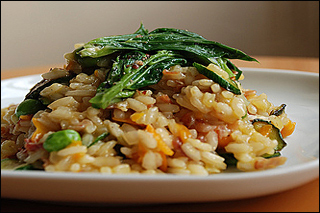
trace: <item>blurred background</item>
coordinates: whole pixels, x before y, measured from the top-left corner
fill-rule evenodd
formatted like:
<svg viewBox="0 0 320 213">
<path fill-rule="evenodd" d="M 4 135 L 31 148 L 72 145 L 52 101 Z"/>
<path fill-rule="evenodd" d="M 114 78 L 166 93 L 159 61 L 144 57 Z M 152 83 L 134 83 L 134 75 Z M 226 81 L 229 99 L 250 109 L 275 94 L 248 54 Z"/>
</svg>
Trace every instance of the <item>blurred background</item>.
<svg viewBox="0 0 320 213">
<path fill-rule="evenodd" d="M 150 32 L 156 28 L 163 27 L 183 29 L 198 33 L 209 40 L 213 40 L 241 50 L 252 56 L 276 56 L 319 57 L 319 1 L 1 1 L 1 71 L 26 67 L 32 67 L 55 64 L 63 65 L 65 61 L 63 55 L 74 50 L 74 44 L 89 41 L 97 37 L 133 33 L 138 29 L 141 21 Z"/>
</svg>

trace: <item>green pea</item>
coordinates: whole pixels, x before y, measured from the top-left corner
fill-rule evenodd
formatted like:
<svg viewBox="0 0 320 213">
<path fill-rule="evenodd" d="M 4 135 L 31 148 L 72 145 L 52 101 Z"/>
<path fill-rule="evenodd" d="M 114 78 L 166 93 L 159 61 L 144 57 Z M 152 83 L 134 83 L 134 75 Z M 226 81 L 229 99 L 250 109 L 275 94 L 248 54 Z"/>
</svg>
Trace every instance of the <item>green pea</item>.
<svg viewBox="0 0 320 213">
<path fill-rule="evenodd" d="M 18 118 L 19 117 L 22 115 L 27 115 L 34 114 L 40 110 L 45 109 L 46 107 L 46 106 L 42 104 L 42 102 L 36 99 L 27 99 L 20 103 L 16 109 L 15 114 Z"/>
<path fill-rule="evenodd" d="M 44 149 L 48 151 L 48 152 L 57 151 L 58 151 L 64 148 L 70 144 L 74 141 L 81 141 L 81 137 L 79 133 L 78 132 L 74 130 L 66 129 L 67 130 L 63 130 L 50 134 L 47 138 L 43 144 Z"/>
</svg>

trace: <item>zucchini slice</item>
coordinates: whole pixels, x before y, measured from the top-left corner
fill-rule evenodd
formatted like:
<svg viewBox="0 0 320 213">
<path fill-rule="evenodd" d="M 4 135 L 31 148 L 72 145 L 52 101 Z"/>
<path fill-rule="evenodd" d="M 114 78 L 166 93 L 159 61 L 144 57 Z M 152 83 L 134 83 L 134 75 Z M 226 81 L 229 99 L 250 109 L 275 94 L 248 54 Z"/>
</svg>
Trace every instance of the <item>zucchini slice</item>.
<svg viewBox="0 0 320 213">
<path fill-rule="evenodd" d="M 241 94 L 241 90 L 240 90 L 238 85 L 236 81 L 234 81 L 229 78 L 224 78 L 220 75 L 213 71 L 214 70 L 209 69 L 203 65 L 194 62 L 193 65 L 198 71 L 200 73 L 204 75 L 220 85 L 220 86 L 229 91 L 237 95 L 239 95 Z"/>
<path fill-rule="evenodd" d="M 252 121 L 252 123 L 254 127 L 257 132 L 263 131 L 262 128 L 267 125 L 270 125 L 271 129 L 269 133 L 268 137 L 273 140 L 276 139 L 278 143 L 277 148 L 276 146 L 275 151 L 273 154 L 268 154 L 266 153 L 260 156 L 264 158 L 269 158 L 278 157 L 281 155 L 280 151 L 286 146 L 286 142 L 283 139 L 280 130 L 276 127 L 270 122 L 262 119 L 257 118 Z M 237 164 L 238 160 L 234 157 L 233 153 L 223 152 L 221 153 L 217 153 L 224 158 L 225 158 L 225 163 L 229 166 L 234 166 Z"/>
<path fill-rule="evenodd" d="M 273 139 L 277 140 L 278 144 L 276 148 L 275 147 L 275 151 L 280 151 L 287 145 L 283 138 L 279 129 L 273 125 L 270 121 L 266 121 L 262 119 L 257 118 L 252 121 L 252 123 L 254 127 L 257 132 L 261 132 L 263 127 L 267 126 L 265 125 L 270 125 L 271 127 L 271 129 L 268 136 L 270 139 L 275 140 Z"/>
</svg>

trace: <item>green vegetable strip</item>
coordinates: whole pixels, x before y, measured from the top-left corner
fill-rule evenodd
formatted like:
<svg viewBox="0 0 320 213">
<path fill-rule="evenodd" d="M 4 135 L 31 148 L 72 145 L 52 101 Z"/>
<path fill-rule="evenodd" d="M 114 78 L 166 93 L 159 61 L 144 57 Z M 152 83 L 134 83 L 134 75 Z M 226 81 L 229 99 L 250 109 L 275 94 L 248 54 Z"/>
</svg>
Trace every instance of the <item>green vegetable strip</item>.
<svg viewBox="0 0 320 213">
<path fill-rule="evenodd" d="M 227 64 L 229 62 L 225 59 L 221 58 L 214 58 L 215 62 L 216 66 L 217 65 L 227 72 L 229 76 L 229 78 L 235 77 L 235 75 L 230 69 Z"/>
<path fill-rule="evenodd" d="M 89 147 L 95 144 L 99 141 L 104 139 L 110 134 L 106 132 L 105 132 L 100 135 L 90 144 L 87 146 Z"/>
<path fill-rule="evenodd" d="M 225 59 L 227 61 L 227 65 L 232 71 L 233 69 L 236 74 L 235 75 L 235 80 L 238 80 L 240 77 L 242 73 L 242 71 L 235 66 L 232 62 L 229 61 L 231 60 Z"/>
<path fill-rule="evenodd" d="M 223 78 L 211 70 L 207 69 L 208 68 L 204 66 L 195 62 L 194 64 L 193 62 L 193 66 L 196 67 L 199 72 L 200 73 L 211 79 L 225 89 L 237 95 L 241 95 L 241 91 L 238 86 L 236 82 L 230 79 L 231 78 L 225 79 Z"/>
</svg>

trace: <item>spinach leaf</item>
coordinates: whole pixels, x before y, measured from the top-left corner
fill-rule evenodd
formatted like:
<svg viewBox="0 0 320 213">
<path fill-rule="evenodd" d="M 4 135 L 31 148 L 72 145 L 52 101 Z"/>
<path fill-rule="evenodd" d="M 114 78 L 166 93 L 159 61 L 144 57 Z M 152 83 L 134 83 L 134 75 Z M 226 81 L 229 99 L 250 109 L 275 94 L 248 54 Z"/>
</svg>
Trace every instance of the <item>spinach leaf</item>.
<svg viewBox="0 0 320 213">
<path fill-rule="evenodd" d="M 80 49 L 75 52 L 81 57 L 87 57 L 98 58 L 119 51 L 128 51 L 132 50 L 147 51 L 170 50 L 175 51 L 180 51 L 181 54 L 188 55 L 188 54 L 195 55 L 201 59 L 207 58 L 208 59 L 216 57 L 221 57 L 231 59 L 238 59 L 250 61 L 257 61 L 253 58 L 241 51 L 215 41 L 210 41 L 195 33 L 184 30 L 169 28 L 159 28 L 148 33 L 141 24 L 140 29 L 133 34 L 115 36 L 103 37 L 92 40 L 87 43 Z"/>
<path fill-rule="evenodd" d="M 111 54 L 120 50 L 135 50 L 135 48 L 126 47 L 122 47 L 120 44 L 136 37 L 138 37 L 149 34 L 148 33 L 148 29 L 147 31 L 144 27 L 142 23 L 139 28 L 134 34 L 118 35 L 105 37 L 101 37 L 96 39 L 94 39 L 88 42 L 82 47 L 75 50 L 75 54 L 80 56 L 80 58 L 88 57 L 93 58 L 98 58 L 107 55 Z M 85 62 L 87 61 L 82 61 L 81 65 L 86 65 Z M 96 61 L 88 60 L 89 62 L 93 63 Z M 99 52 L 103 52 L 103 54 L 96 54 Z"/>
<path fill-rule="evenodd" d="M 162 78 L 162 72 L 164 69 L 168 69 L 172 66 L 179 64 L 184 64 L 188 62 L 179 54 L 172 51 L 163 50 L 157 52 L 149 57 L 149 55 L 139 51 L 135 51 L 123 54 L 118 57 L 111 70 L 105 82 L 104 82 L 98 87 L 96 95 L 89 101 L 93 107 L 105 109 L 107 107 L 112 104 L 134 95 L 136 89 L 155 84 Z"/>
<path fill-rule="evenodd" d="M 77 62 L 84 68 L 89 67 L 95 67 L 99 61 L 109 57 L 108 60 L 112 60 L 113 65 L 104 82 L 98 87 L 96 95 L 89 101 L 95 108 L 105 108 L 111 104 L 118 102 L 126 98 L 133 96 L 135 90 L 150 85 L 155 84 L 161 79 L 163 69 L 167 69 L 171 66 L 178 64 L 182 64 L 195 65 L 199 72 L 216 81 L 223 87 L 236 94 L 242 94 L 236 82 L 240 77 L 242 73 L 229 59 L 237 59 L 251 61 L 258 61 L 239 50 L 217 42 L 208 40 L 198 34 L 185 30 L 170 28 L 158 28 L 150 32 L 141 24 L 139 29 L 133 34 L 120 35 L 105 37 L 94 39 L 86 43 L 83 47 L 76 49 L 73 53 Z M 228 73 L 229 79 L 222 79 L 214 73 L 205 69 L 212 62 Z M 134 61 L 143 61 L 143 65 L 137 68 L 133 68 Z M 145 60 L 147 53 L 157 53 Z M 168 56 L 173 53 L 176 56 Z M 161 52 L 166 54 L 161 56 Z"/>
</svg>

